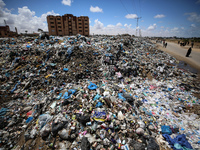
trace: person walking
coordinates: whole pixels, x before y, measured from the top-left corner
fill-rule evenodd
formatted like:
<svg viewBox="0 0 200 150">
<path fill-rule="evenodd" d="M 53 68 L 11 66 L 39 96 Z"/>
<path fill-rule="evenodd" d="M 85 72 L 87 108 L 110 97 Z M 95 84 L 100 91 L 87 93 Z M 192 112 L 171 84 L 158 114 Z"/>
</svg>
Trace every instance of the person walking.
<svg viewBox="0 0 200 150">
<path fill-rule="evenodd" d="M 167 43 L 165 43 L 165 49 L 167 47 Z"/>
<path fill-rule="evenodd" d="M 191 46 L 193 49 L 194 42 L 191 42 Z"/>
<path fill-rule="evenodd" d="M 165 41 L 163 41 L 163 47 L 165 47 Z"/>
<path fill-rule="evenodd" d="M 192 48 L 190 47 L 187 52 L 186 57 L 189 57 L 190 53 L 191 55 Z"/>
</svg>

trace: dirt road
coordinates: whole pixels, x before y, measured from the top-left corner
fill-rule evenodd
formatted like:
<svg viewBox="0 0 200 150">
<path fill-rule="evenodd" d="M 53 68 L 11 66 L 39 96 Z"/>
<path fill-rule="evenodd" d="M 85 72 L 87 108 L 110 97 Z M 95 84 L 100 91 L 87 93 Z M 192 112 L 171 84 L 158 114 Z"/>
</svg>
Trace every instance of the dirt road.
<svg viewBox="0 0 200 150">
<path fill-rule="evenodd" d="M 157 44 L 159 49 L 160 49 L 168 53 L 169 53 L 175 57 L 180 60 L 182 60 L 189 64 L 193 67 L 200 71 L 200 52 L 198 51 L 192 51 L 189 57 L 185 57 L 186 53 L 187 53 L 187 49 L 185 49 L 177 44 L 176 43 L 168 42 L 167 43 L 167 47 L 165 48 L 163 48 L 162 44 L 158 43 Z"/>
</svg>

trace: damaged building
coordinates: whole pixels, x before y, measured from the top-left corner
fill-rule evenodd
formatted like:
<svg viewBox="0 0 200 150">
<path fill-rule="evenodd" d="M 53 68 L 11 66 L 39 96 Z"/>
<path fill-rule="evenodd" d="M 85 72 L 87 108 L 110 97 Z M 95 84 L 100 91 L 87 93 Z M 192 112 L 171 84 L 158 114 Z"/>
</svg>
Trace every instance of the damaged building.
<svg viewBox="0 0 200 150">
<path fill-rule="evenodd" d="M 87 36 L 89 36 L 89 17 L 87 16 L 82 16 L 78 17 L 74 16 L 71 14 L 66 14 L 62 16 L 58 16 L 48 15 L 47 17 L 47 21 L 48 25 L 49 35 L 57 36 L 74 35 L 79 34 Z"/>
</svg>

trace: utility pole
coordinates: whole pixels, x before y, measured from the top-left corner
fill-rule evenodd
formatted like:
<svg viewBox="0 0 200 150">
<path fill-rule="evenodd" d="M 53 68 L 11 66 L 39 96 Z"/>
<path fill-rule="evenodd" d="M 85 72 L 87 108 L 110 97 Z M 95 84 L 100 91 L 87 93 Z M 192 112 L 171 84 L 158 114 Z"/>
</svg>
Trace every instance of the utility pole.
<svg viewBox="0 0 200 150">
<path fill-rule="evenodd" d="M 139 29 L 139 37 L 143 36 L 141 34 L 141 29 Z"/>
<path fill-rule="evenodd" d="M 4 20 L 5 26 L 7 25 L 6 20 Z"/>
<path fill-rule="evenodd" d="M 137 36 L 138 30 L 138 20 L 142 18 L 143 17 L 138 17 L 136 18 L 137 20 L 136 32 L 136 36 Z"/>
</svg>

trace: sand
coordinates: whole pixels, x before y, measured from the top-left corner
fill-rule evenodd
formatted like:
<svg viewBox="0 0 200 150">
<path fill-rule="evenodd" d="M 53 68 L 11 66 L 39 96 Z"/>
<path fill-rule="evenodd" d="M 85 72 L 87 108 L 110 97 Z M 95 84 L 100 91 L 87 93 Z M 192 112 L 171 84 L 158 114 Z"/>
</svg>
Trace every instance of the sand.
<svg viewBox="0 0 200 150">
<path fill-rule="evenodd" d="M 198 71 L 199 77 L 200 75 L 200 66 L 196 65 L 189 60 L 185 57 L 179 55 L 170 51 L 165 48 L 164 48 L 158 44 L 155 43 L 155 41 L 151 41 L 157 45 L 157 48 L 163 51 L 165 51 L 165 52 L 170 54 L 177 59 L 177 60 L 186 62 L 188 64 L 192 67 L 196 69 Z M 193 52 L 194 51 L 200 52 L 200 48 L 192 48 Z M 187 49 L 190 48 L 188 47 L 190 46 L 186 46 L 182 48 Z"/>
</svg>

